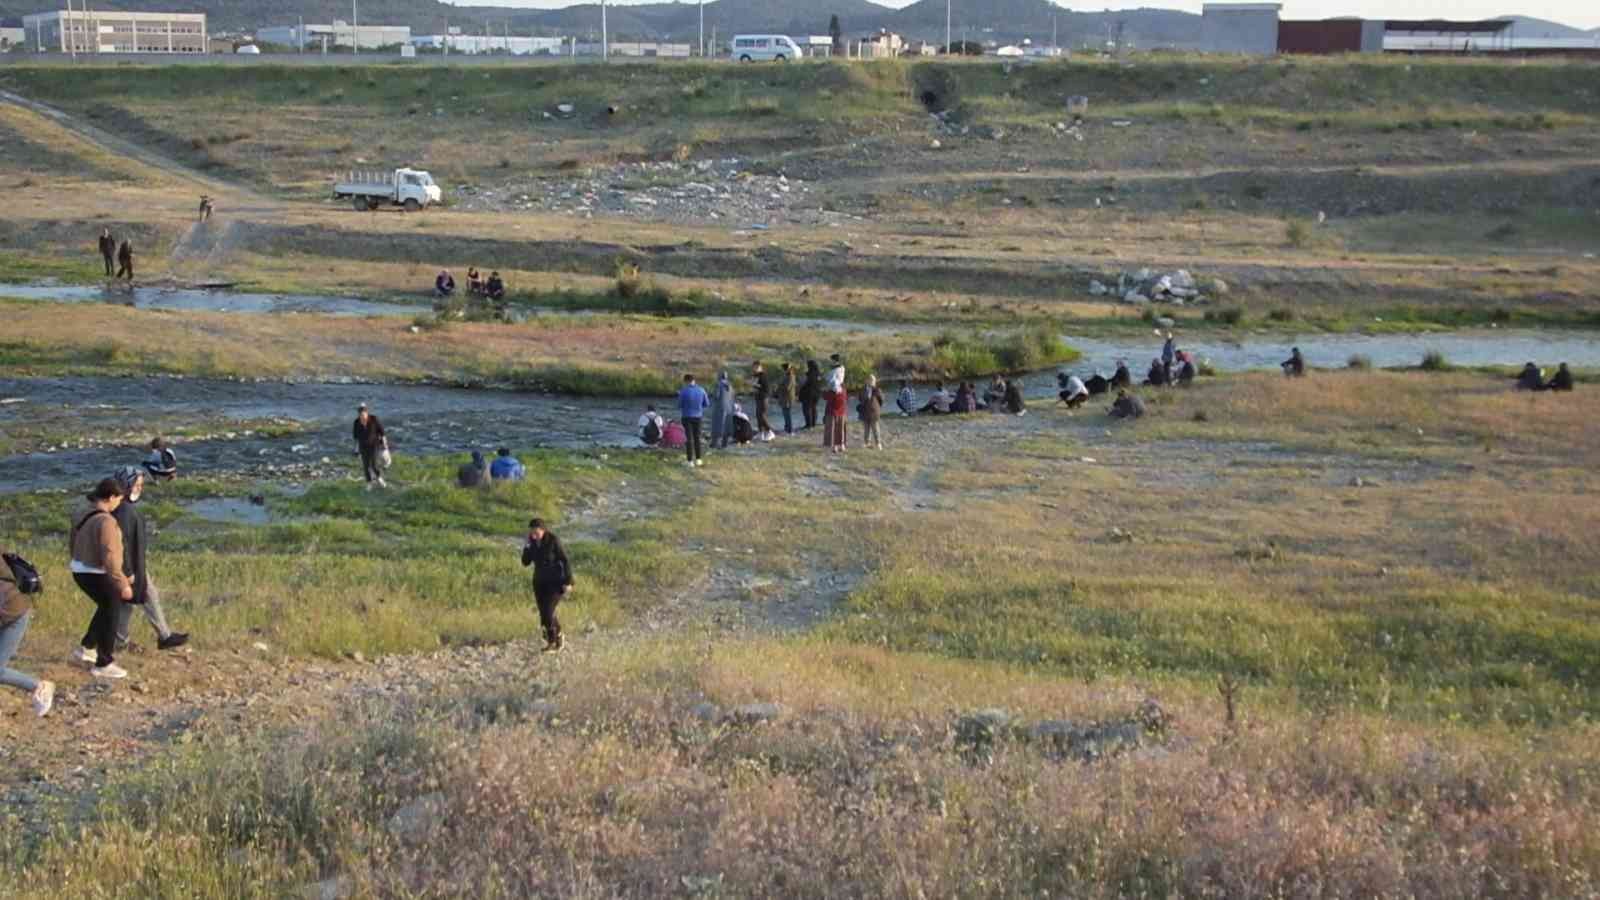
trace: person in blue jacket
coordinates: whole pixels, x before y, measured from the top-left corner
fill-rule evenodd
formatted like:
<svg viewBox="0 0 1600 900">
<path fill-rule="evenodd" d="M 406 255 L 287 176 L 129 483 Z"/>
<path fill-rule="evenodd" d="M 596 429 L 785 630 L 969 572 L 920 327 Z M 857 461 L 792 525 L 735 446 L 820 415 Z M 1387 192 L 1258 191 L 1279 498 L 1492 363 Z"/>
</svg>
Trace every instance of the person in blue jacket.
<svg viewBox="0 0 1600 900">
<path fill-rule="evenodd" d="M 683 385 L 678 394 L 680 419 L 685 432 L 685 447 L 688 466 L 703 466 L 703 444 L 702 433 L 703 419 L 711 404 L 706 391 L 696 383 L 695 378 L 692 374 L 684 374 Z"/>
<path fill-rule="evenodd" d="M 498 449 L 496 458 L 490 466 L 490 477 L 492 481 L 500 481 L 504 480 L 517 481 L 523 480 L 525 476 L 525 469 L 522 463 L 513 456 L 508 448 L 503 447 Z"/>
</svg>

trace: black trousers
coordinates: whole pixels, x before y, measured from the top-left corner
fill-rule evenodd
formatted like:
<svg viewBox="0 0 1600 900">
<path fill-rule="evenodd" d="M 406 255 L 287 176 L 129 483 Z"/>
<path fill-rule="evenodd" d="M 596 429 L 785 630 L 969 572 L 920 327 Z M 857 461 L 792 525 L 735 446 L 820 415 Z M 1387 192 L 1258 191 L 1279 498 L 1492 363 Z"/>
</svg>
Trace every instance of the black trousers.
<svg viewBox="0 0 1600 900">
<path fill-rule="evenodd" d="M 693 462 L 703 457 L 702 419 L 685 417 L 680 421 L 685 430 L 685 444 L 686 456 L 689 462 Z"/>
<path fill-rule="evenodd" d="M 817 424 L 817 413 L 818 399 L 808 399 L 803 401 L 802 406 L 804 417 L 804 428 L 814 428 Z"/>
<path fill-rule="evenodd" d="M 103 258 L 105 267 L 105 274 L 108 278 L 113 276 L 115 269 L 115 264 L 114 255 L 110 254 L 103 254 Z"/>
<path fill-rule="evenodd" d="M 561 587 L 549 588 L 536 586 L 535 593 L 543 636 L 548 645 L 561 641 L 561 628 L 557 614 L 557 607 L 561 598 Z"/>
<path fill-rule="evenodd" d="M 115 277 L 120 278 L 126 277 L 126 279 L 130 281 L 134 279 L 133 262 L 130 260 L 121 263 Z"/>
<path fill-rule="evenodd" d="M 95 649 L 97 655 L 96 666 L 104 666 L 112 663 L 119 609 L 122 601 L 110 576 L 92 574 L 74 573 L 73 578 L 78 587 L 95 603 L 96 608 L 81 643 L 82 647 Z"/>
<path fill-rule="evenodd" d="M 381 472 L 377 464 L 378 447 L 363 446 L 359 447 L 365 481 L 370 483 L 377 479 L 381 478 Z"/>
</svg>

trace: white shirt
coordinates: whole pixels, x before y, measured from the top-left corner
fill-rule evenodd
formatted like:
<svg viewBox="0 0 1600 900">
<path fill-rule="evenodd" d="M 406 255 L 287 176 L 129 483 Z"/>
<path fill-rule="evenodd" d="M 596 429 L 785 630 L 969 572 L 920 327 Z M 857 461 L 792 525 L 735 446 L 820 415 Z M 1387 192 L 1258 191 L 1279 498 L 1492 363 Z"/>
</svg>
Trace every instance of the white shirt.
<svg viewBox="0 0 1600 900">
<path fill-rule="evenodd" d="M 664 420 L 657 413 L 647 412 L 641 415 L 635 428 L 642 433 L 648 424 L 653 421 L 657 426 L 658 429 L 664 429 Z"/>
<path fill-rule="evenodd" d="M 943 412 L 948 412 L 953 398 L 947 391 L 941 389 L 933 394 L 930 399 L 934 409 Z"/>
<path fill-rule="evenodd" d="M 1088 391 L 1083 381 L 1076 374 L 1068 377 L 1065 390 L 1069 399 L 1081 395 L 1087 395 Z"/>
<path fill-rule="evenodd" d="M 845 367 L 841 365 L 833 368 L 829 373 L 827 378 L 828 390 L 834 393 L 843 392 L 846 378 Z"/>
</svg>

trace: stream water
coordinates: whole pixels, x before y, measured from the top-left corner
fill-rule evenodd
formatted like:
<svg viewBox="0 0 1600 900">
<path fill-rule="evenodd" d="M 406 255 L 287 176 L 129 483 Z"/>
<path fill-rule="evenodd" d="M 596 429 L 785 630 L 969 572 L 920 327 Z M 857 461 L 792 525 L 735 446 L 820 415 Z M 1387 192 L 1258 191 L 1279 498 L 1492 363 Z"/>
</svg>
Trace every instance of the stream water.
<svg viewBox="0 0 1600 900">
<path fill-rule="evenodd" d="M 104 303 L 138 308 L 183 311 L 212 311 L 262 314 L 279 313 L 310 313 L 341 316 L 413 316 L 431 309 L 429 305 L 369 301 L 357 298 L 311 295 L 247 293 L 218 290 L 148 286 L 124 287 L 119 286 L 40 284 L 0 284 L 0 297 L 72 303 Z"/>
</svg>

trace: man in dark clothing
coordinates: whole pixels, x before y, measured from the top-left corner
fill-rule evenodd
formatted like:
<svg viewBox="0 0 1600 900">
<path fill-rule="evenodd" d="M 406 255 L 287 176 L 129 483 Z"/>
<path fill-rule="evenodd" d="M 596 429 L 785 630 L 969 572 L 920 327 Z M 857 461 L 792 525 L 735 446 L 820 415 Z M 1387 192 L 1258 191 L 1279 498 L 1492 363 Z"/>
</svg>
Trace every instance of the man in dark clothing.
<svg viewBox="0 0 1600 900">
<path fill-rule="evenodd" d="M 573 582 L 570 563 L 558 538 L 547 530 L 541 518 L 534 518 L 529 523 L 529 532 L 521 555 L 522 565 L 534 567 L 533 585 L 545 642 L 544 652 L 560 651 L 564 645 L 560 624 L 557 615 L 557 606 L 560 600 L 570 592 Z"/>
<path fill-rule="evenodd" d="M 1119 360 L 1116 370 L 1109 382 L 1109 387 L 1113 388 L 1122 389 L 1132 387 L 1132 381 L 1131 374 L 1125 361 Z M 1095 391 L 1091 385 L 1091 393 L 1100 393 Z"/>
<path fill-rule="evenodd" d="M 1545 388 L 1554 391 L 1574 391 L 1574 380 L 1567 363 L 1563 362 L 1559 366 L 1557 371 Z"/>
<path fill-rule="evenodd" d="M 1120 419 L 1134 419 L 1142 417 L 1145 413 L 1146 409 L 1142 399 L 1125 391 L 1119 391 L 1117 399 L 1107 412 L 1110 417 Z"/>
<path fill-rule="evenodd" d="M 1538 391 L 1544 389 L 1544 382 L 1541 370 L 1534 363 L 1529 361 L 1519 375 L 1517 381 L 1517 388 L 1521 389 Z"/>
<path fill-rule="evenodd" d="M 117 242 L 108 227 L 103 229 L 98 241 L 98 247 L 104 263 L 106 277 L 110 278 L 114 276 L 115 269 L 114 265 L 118 247 Z"/>
<path fill-rule="evenodd" d="M 1290 359 L 1284 361 L 1281 366 L 1286 376 L 1295 377 L 1305 376 L 1305 362 L 1299 347 L 1293 347 Z"/>
<path fill-rule="evenodd" d="M 792 415 L 793 407 L 798 398 L 798 380 L 791 363 L 785 362 L 783 366 L 783 374 L 776 394 L 784 418 L 786 435 L 793 435 L 794 431 Z"/>
<path fill-rule="evenodd" d="M 141 470 L 132 466 L 122 466 L 112 476 L 124 490 L 124 501 L 111 513 L 121 531 L 123 542 L 123 571 L 133 585 L 134 595 L 132 600 L 119 606 L 115 625 L 116 643 L 118 647 L 126 646 L 129 640 L 129 627 L 134 605 L 140 606 L 157 634 L 157 647 L 162 650 L 176 649 L 188 643 L 188 634 L 173 631 L 167 623 L 161 603 L 159 592 L 149 576 L 147 562 L 149 532 L 138 506 L 142 494 L 145 477 Z"/>
<path fill-rule="evenodd" d="M 471 461 L 461 466 L 458 470 L 458 486 L 465 488 L 476 488 L 488 483 L 489 479 L 488 465 L 481 451 L 475 450 L 471 452 Z"/>
<path fill-rule="evenodd" d="M 484 285 L 483 291 L 488 298 L 494 301 L 499 301 L 504 299 L 506 292 L 504 281 L 498 271 L 493 271 Z"/>
<path fill-rule="evenodd" d="M 802 430 L 811 429 L 817 425 L 817 406 L 821 398 L 822 378 L 819 365 L 815 359 L 807 362 L 807 370 L 799 390 L 799 399 L 802 407 L 804 422 Z"/>
<path fill-rule="evenodd" d="M 758 361 L 754 364 L 753 371 L 755 382 L 754 392 L 755 396 L 756 418 L 755 429 L 760 440 L 769 441 L 773 439 L 774 435 L 768 419 L 768 405 L 770 393 L 770 385 L 762 363 Z"/>
<path fill-rule="evenodd" d="M 125 278 L 131 282 L 134 277 L 134 256 L 130 241 L 123 240 L 117 252 L 119 266 L 115 278 Z"/>
<path fill-rule="evenodd" d="M 1006 412 L 1018 416 L 1025 415 L 1026 407 L 1022 392 L 1021 380 L 1013 378 L 1008 381 L 1002 398 Z"/>
<path fill-rule="evenodd" d="M 358 415 L 353 425 L 353 437 L 363 465 L 363 472 L 367 485 L 367 489 L 371 491 L 374 481 L 381 488 L 387 487 L 378 463 L 378 456 L 384 446 L 386 434 L 383 426 L 377 417 L 369 412 L 366 403 L 361 403 L 358 408 Z"/>
</svg>

